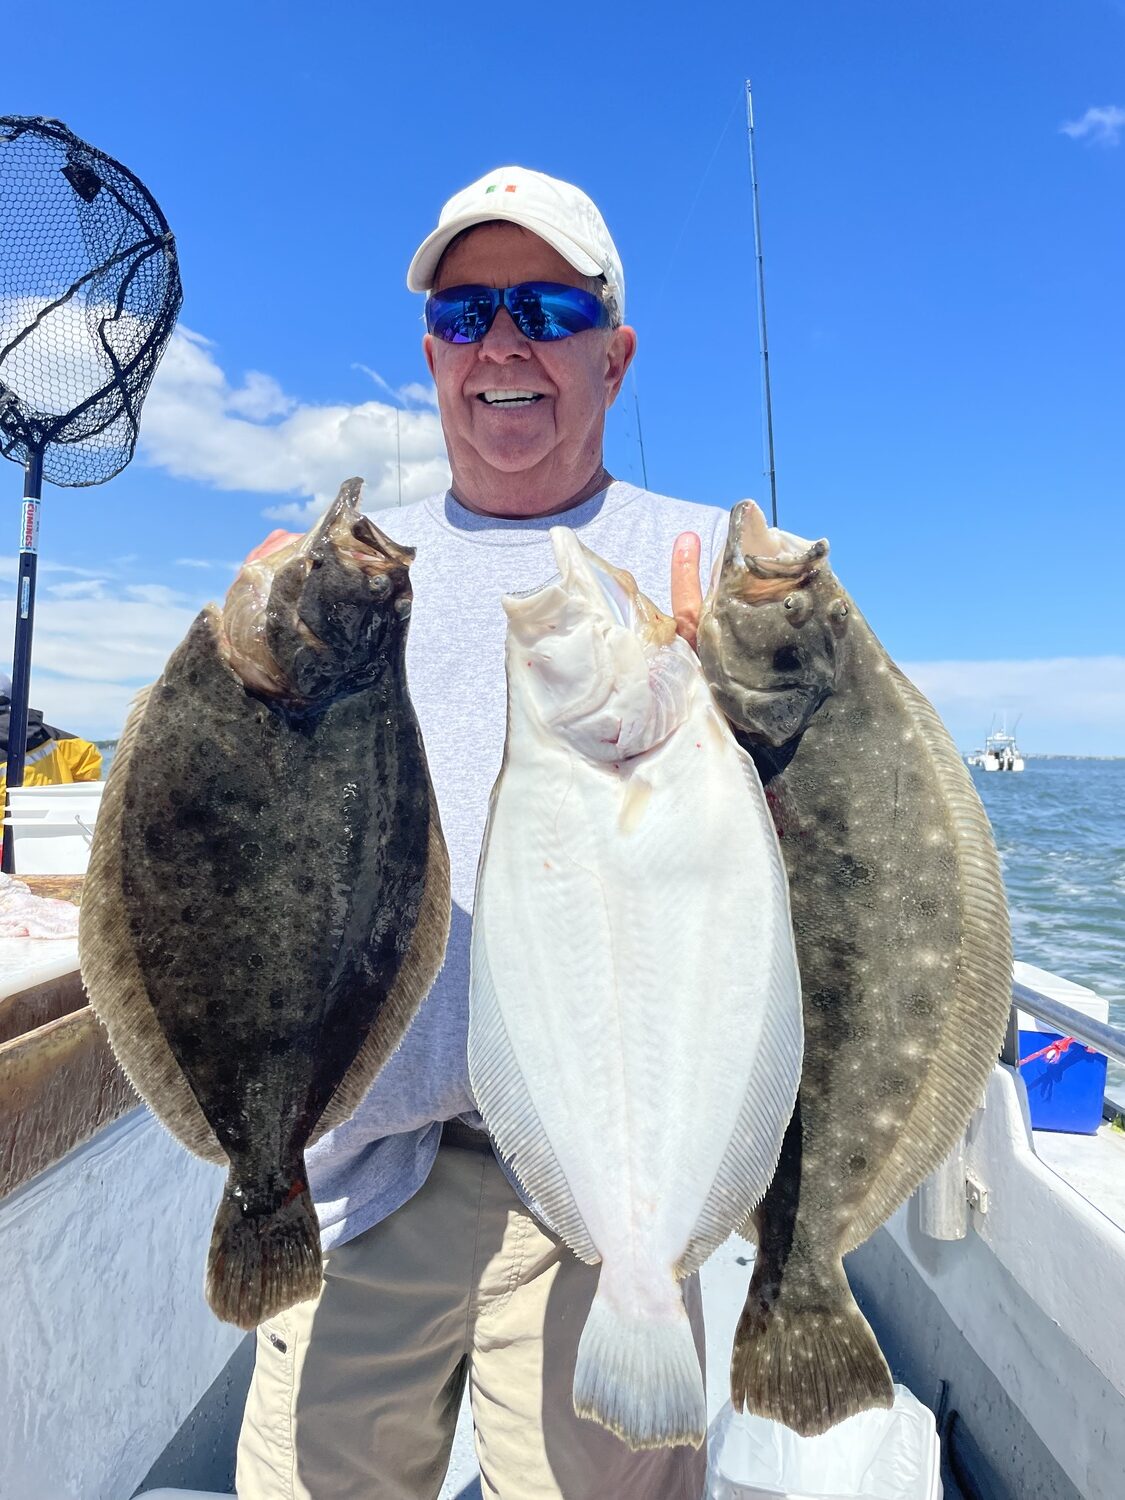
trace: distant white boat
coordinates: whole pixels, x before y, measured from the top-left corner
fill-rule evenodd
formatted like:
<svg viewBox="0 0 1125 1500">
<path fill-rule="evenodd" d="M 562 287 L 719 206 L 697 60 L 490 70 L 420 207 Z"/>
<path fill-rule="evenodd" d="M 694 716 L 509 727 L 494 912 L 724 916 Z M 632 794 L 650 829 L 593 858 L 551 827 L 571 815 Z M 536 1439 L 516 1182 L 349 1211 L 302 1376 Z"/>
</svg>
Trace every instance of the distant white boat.
<svg viewBox="0 0 1125 1500">
<path fill-rule="evenodd" d="M 1015 771 L 1022 772 L 1025 768 L 1025 761 L 1014 736 L 1003 731 L 988 734 L 983 748 L 975 751 L 967 757 L 967 764 L 986 771 Z"/>
</svg>

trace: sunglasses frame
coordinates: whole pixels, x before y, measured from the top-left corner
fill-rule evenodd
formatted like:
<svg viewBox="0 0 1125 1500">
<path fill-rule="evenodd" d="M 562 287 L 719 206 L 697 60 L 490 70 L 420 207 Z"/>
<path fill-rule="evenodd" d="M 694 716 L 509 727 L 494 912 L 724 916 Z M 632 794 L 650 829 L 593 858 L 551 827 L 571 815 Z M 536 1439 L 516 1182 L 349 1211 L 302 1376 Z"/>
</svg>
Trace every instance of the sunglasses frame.
<svg viewBox="0 0 1125 1500">
<path fill-rule="evenodd" d="M 609 326 L 610 318 L 605 303 L 596 295 L 578 287 L 546 281 L 534 280 L 499 289 L 477 284 L 467 284 L 431 292 L 426 301 L 425 316 L 427 331 L 444 342 L 455 345 L 467 345 L 481 343 L 490 330 L 501 307 L 508 311 L 521 335 L 535 342 L 557 342 L 576 333 Z M 578 329 L 565 328 L 548 335 L 532 333 L 525 325 L 525 310 L 519 303 L 529 295 L 536 299 L 538 312 L 542 316 L 544 299 L 552 298 L 569 305 L 569 311 L 586 320 L 586 326 Z M 478 324 L 480 331 L 476 338 L 447 338 L 440 331 L 441 315 L 451 316 L 454 308 L 440 309 L 441 301 L 466 303 L 472 300 L 491 306 L 485 320 Z"/>
</svg>

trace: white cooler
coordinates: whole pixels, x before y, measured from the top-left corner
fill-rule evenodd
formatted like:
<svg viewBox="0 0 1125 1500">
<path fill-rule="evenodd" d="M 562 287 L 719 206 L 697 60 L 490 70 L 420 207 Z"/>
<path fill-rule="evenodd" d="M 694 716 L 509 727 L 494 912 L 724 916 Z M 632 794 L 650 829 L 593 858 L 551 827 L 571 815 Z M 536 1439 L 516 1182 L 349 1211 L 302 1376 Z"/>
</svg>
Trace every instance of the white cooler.
<svg viewBox="0 0 1125 1500">
<path fill-rule="evenodd" d="M 87 868 L 92 833 L 105 782 L 77 782 L 47 786 L 30 786 L 11 789 L 8 793 L 11 811 L 4 821 L 12 829 L 15 874 L 82 874 Z"/>
</svg>

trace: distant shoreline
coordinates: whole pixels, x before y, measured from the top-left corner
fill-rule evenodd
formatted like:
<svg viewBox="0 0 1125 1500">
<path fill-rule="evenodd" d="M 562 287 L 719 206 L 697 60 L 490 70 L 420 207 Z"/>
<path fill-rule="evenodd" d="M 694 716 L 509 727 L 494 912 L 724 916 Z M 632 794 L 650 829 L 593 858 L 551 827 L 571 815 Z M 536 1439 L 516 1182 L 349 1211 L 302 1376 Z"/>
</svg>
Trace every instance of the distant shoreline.
<svg viewBox="0 0 1125 1500">
<path fill-rule="evenodd" d="M 1042 752 L 1021 752 L 1025 761 L 1075 760 L 1082 761 L 1101 761 L 1110 762 L 1125 761 L 1125 755 L 1108 755 Z M 962 755 L 979 752 L 972 752 L 962 751 Z"/>
</svg>

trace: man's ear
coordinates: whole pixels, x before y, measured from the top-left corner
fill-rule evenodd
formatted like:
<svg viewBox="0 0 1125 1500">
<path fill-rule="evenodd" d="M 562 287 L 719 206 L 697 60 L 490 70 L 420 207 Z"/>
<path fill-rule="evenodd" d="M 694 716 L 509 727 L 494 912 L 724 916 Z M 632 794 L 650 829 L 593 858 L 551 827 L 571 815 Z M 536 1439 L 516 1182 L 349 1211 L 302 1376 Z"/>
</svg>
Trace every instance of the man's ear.
<svg viewBox="0 0 1125 1500">
<path fill-rule="evenodd" d="M 431 376 L 435 377 L 433 346 L 434 341 L 432 335 L 428 332 L 423 335 L 422 344 L 424 357 Z"/>
<path fill-rule="evenodd" d="M 630 326 L 622 325 L 611 331 L 607 344 L 605 376 L 605 405 L 607 409 L 612 405 L 618 394 L 625 375 L 636 353 L 637 343 L 636 331 Z"/>
</svg>

